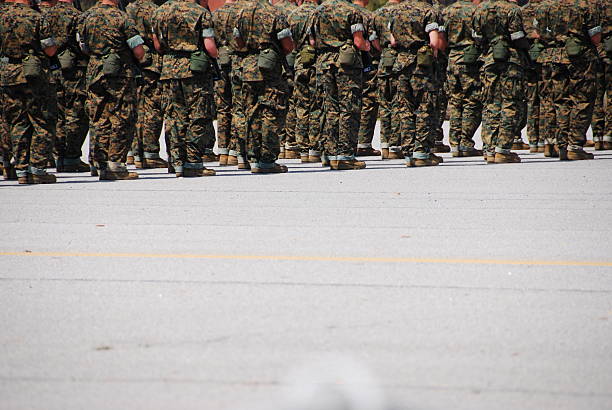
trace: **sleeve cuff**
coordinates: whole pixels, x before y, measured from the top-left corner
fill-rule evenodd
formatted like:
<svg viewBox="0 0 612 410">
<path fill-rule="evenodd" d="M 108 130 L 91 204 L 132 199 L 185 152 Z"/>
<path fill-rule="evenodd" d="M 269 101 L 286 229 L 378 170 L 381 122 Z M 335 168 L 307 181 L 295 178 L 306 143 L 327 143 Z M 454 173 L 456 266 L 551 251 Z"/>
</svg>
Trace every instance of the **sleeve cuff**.
<svg viewBox="0 0 612 410">
<path fill-rule="evenodd" d="M 290 29 L 288 28 L 286 28 L 282 30 L 277 34 L 277 39 L 279 40 L 283 40 L 281 39 L 292 37 L 292 34 Z"/>
<path fill-rule="evenodd" d="M 351 30 L 352 34 L 355 34 L 357 32 L 361 32 L 365 31 L 364 28 L 363 24 L 359 23 L 357 24 L 355 24 L 351 25 Z"/>
<path fill-rule="evenodd" d="M 434 22 L 435 23 L 431 23 L 427 25 L 426 24 L 425 31 L 428 33 L 435 30 L 439 30 L 439 26 L 438 23 Z"/>
<path fill-rule="evenodd" d="M 139 46 L 140 45 L 144 44 L 144 41 L 140 35 L 137 35 L 127 40 L 127 45 L 131 48 L 129 49 L 133 49 Z"/>
<path fill-rule="evenodd" d="M 373 41 L 378 39 L 378 35 L 377 35 L 376 31 L 373 31 L 371 35 L 370 35 L 368 39 L 369 41 Z"/>
<path fill-rule="evenodd" d="M 525 33 L 523 31 L 520 31 L 512 33 L 511 34 L 510 36 L 512 41 L 515 41 L 521 39 L 525 37 Z"/>
<path fill-rule="evenodd" d="M 240 38 L 241 36 L 241 34 L 238 28 L 236 26 L 233 30 L 233 37 L 236 38 Z"/>
<path fill-rule="evenodd" d="M 207 28 L 202 31 L 202 37 L 205 38 L 211 38 L 215 36 L 215 33 L 213 28 Z"/>
<path fill-rule="evenodd" d="M 445 26 L 442 25 L 438 27 L 438 31 L 441 32 L 445 32 Z"/>
<path fill-rule="evenodd" d="M 589 30 L 588 31 L 590 37 L 593 37 L 598 34 L 602 32 L 603 31 L 601 26 L 597 26 Z"/>
<path fill-rule="evenodd" d="M 55 46 L 57 44 L 55 39 L 54 37 L 50 37 L 40 41 L 41 47 L 44 49 Z"/>
</svg>

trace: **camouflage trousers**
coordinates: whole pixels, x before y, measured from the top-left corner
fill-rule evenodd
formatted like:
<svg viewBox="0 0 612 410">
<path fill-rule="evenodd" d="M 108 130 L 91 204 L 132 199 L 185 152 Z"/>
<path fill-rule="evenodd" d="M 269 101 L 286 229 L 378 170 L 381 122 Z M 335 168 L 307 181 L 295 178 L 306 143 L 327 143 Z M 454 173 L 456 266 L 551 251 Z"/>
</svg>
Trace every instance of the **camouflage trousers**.
<svg viewBox="0 0 612 410">
<path fill-rule="evenodd" d="M 362 67 L 342 67 L 337 61 L 338 53 L 332 52 L 327 52 L 318 57 L 316 70 L 319 74 L 320 85 L 323 96 L 322 138 L 325 152 L 330 160 L 354 159 L 354 150 L 357 145 L 360 116 L 362 84 Z"/>
<path fill-rule="evenodd" d="M 297 142 L 295 133 L 296 119 L 295 100 L 293 96 L 294 92 L 294 79 L 290 78 L 288 74 L 283 75 L 283 80 L 286 84 L 285 87 L 287 90 L 287 102 L 285 110 L 283 111 L 281 115 L 280 144 L 287 150 L 300 150 Z"/>
<path fill-rule="evenodd" d="M 14 159 L 14 165 L 18 176 L 25 176 L 29 173 L 36 174 L 44 174 L 47 162 L 52 152 L 53 137 L 55 132 L 56 120 L 53 113 L 49 113 L 49 100 L 52 96 L 47 80 L 35 80 L 25 84 L 2 87 L 2 98 L 4 117 L 9 131 L 11 148 Z"/>
<path fill-rule="evenodd" d="M 287 83 L 282 79 L 267 79 L 263 81 L 246 81 L 242 84 L 246 107 L 247 128 L 246 139 L 247 155 L 250 162 L 264 167 L 275 162 L 280 151 L 280 130 L 283 125 L 282 117 L 287 105 Z"/>
<path fill-rule="evenodd" d="M 1 88 L 0 90 L 0 96 L 3 102 L 0 106 L 0 156 L 2 156 L 2 161 L 4 166 L 8 166 L 10 164 L 11 156 L 11 149 L 10 130 L 4 114 L 5 108 L 5 104 L 4 102 L 7 97 L 3 95 Z"/>
<path fill-rule="evenodd" d="M 527 79 L 526 86 L 526 96 L 528 105 L 527 112 L 527 134 L 530 147 L 534 148 L 539 146 L 544 147 L 544 140 L 540 138 L 540 96 L 539 87 L 541 83 L 541 77 L 542 73 L 541 66 L 537 66 L 534 73 Z"/>
<path fill-rule="evenodd" d="M 358 148 L 371 148 L 379 109 L 378 94 L 377 71 L 378 70 L 374 69 L 373 70 L 363 74 L 363 78 L 362 99 L 358 138 Z M 374 67 L 378 65 L 376 61 Z"/>
<path fill-rule="evenodd" d="M 50 89 L 50 97 L 47 110 L 55 117 L 55 130 L 53 134 L 53 142 L 52 153 L 49 159 L 53 159 L 53 153 L 56 157 L 63 158 L 65 155 L 64 149 L 66 140 L 65 127 L 65 120 L 64 113 L 61 108 L 64 97 L 64 90 L 62 82 L 62 75 L 61 70 L 50 70 L 48 74 L 50 79 L 48 86 Z"/>
<path fill-rule="evenodd" d="M 392 127 L 399 130 L 401 141 L 402 150 L 406 158 L 427 159 L 435 142 L 436 132 L 436 99 L 437 93 L 433 76 L 432 68 L 418 68 L 413 57 L 411 62 L 405 66 L 399 73 L 397 81 L 397 92 L 392 103 L 392 109 L 394 113 Z"/>
<path fill-rule="evenodd" d="M 218 153 L 225 155 L 229 154 L 231 137 L 232 135 L 232 86 L 230 77 L 231 73 L 231 67 L 222 68 L 222 77 L 215 82 L 215 96 L 217 127 L 217 135 Z"/>
<path fill-rule="evenodd" d="M 85 67 L 79 68 L 63 73 L 62 80 L 63 95 L 58 99 L 59 117 L 57 138 L 58 142 L 63 139 L 63 146 L 57 149 L 58 153 L 62 151 L 65 164 L 78 163 L 82 155 L 81 149 L 87 135 L 89 124 L 89 118 L 86 111 L 86 102 L 87 98 L 86 85 L 86 72 Z"/>
<path fill-rule="evenodd" d="M 605 72 L 606 94 L 606 99 L 605 103 L 606 109 L 606 127 L 604 135 L 604 141 L 611 142 L 612 144 L 612 62 L 608 59 L 605 65 Z"/>
<path fill-rule="evenodd" d="M 131 150 L 134 154 L 136 160 L 140 160 L 138 153 L 139 152 L 138 143 L 142 141 L 145 159 L 152 159 L 159 158 L 161 132 L 163 128 L 162 91 L 162 86 L 159 79 L 159 74 L 149 71 L 143 70 L 141 83 L 139 85 L 137 91 L 137 113 L 136 138 L 132 139 Z"/>
<path fill-rule="evenodd" d="M 380 138 L 381 148 L 388 148 L 393 145 L 398 149 L 401 147 L 401 141 L 399 141 L 400 132 L 392 127 L 392 102 L 397 90 L 397 77 L 389 73 L 385 73 L 381 75 L 381 71 L 379 69 L 379 75 L 377 79 L 378 87 L 378 92 L 380 127 Z M 394 145 L 393 143 L 395 135 L 398 138 Z"/>
<path fill-rule="evenodd" d="M 300 152 L 307 153 L 310 151 L 319 151 L 318 131 L 319 127 L 317 123 L 320 119 L 316 115 L 317 108 L 316 95 L 316 74 L 314 65 L 303 67 L 296 65 L 293 99 L 296 116 L 295 133 L 296 141 L 300 148 Z"/>
<path fill-rule="evenodd" d="M 579 61 L 572 64 L 552 64 L 551 70 L 552 74 L 552 95 L 557 125 L 557 144 L 561 147 L 572 151 L 581 150 L 586 141 L 586 134 L 591 122 L 597 90 L 596 89 L 596 74 L 594 61 Z"/>
<path fill-rule="evenodd" d="M 539 141 L 543 141 L 544 144 L 553 145 L 557 143 L 556 138 L 557 123 L 553 99 L 552 64 L 544 64 L 541 68 L 541 77 L 538 83 L 538 93 L 540 102 L 539 123 L 538 127 L 539 131 Z"/>
<path fill-rule="evenodd" d="M 488 152 L 510 153 L 525 100 L 525 80 L 523 68 L 511 63 L 495 63 L 484 68 L 481 74 L 483 89 L 484 106 L 482 124 L 482 134 L 483 144 Z"/>
<path fill-rule="evenodd" d="M 449 100 L 447 89 L 447 85 L 448 81 L 447 77 L 448 59 L 445 54 L 439 54 L 436 62 L 434 75 L 435 89 L 436 89 L 435 108 L 434 124 L 435 128 L 435 143 L 442 143 L 444 138 L 443 126 L 446 116 Z"/>
<path fill-rule="evenodd" d="M 165 130 L 170 143 L 170 151 L 172 164 L 177 172 L 183 172 L 183 168 L 203 169 L 202 154 L 214 144 L 215 138 L 215 133 L 213 125 L 214 109 L 214 100 L 212 80 L 208 77 L 189 77 L 191 78 L 162 80 L 162 109 L 164 113 L 165 124 Z"/>
<path fill-rule="evenodd" d="M 102 170 L 107 169 L 108 162 L 124 162 L 135 131 L 136 113 L 136 86 L 134 78 L 112 77 L 105 77 L 88 86 L 88 101 L 90 113 L 95 135 L 93 152 L 95 161 Z"/>
<path fill-rule="evenodd" d="M 596 81 L 597 91 L 593 115 L 591 124 L 593 133 L 593 141 L 604 141 L 604 137 L 606 134 L 606 106 L 605 102 L 606 86 L 606 79 L 608 82 L 612 81 L 611 77 L 606 78 L 606 64 L 602 62 L 596 64 Z M 609 131 L 606 135 L 610 135 Z M 608 105 L 608 112 L 610 109 Z"/>
<path fill-rule="evenodd" d="M 473 137 L 481 122 L 483 106 L 482 99 L 482 85 L 480 79 L 479 67 L 476 65 L 454 64 L 449 66 L 447 78 L 447 84 L 449 100 L 449 114 L 450 120 L 449 139 L 452 151 L 469 151 L 473 149 L 475 145 Z"/>
<path fill-rule="evenodd" d="M 232 59 L 231 86 L 232 98 L 232 117 L 230 147 L 229 154 L 233 156 L 241 156 L 246 159 L 246 133 L 247 135 L 246 106 L 243 89 L 242 70 L 242 64 L 243 58 L 233 54 Z"/>
</svg>

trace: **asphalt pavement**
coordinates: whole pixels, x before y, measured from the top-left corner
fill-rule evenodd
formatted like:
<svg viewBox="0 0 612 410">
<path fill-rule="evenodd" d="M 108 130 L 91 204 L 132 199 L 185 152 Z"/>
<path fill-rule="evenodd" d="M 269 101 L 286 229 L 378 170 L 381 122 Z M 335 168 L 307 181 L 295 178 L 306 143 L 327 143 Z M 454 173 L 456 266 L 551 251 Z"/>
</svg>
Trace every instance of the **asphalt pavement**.
<svg viewBox="0 0 612 410">
<path fill-rule="evenodd" d="M 59 174 L 59 184 L 20 187 L 14 182 L 0 182 L 0 387 L 0 410 L 145 409 L 297 409 L 305 385 L 325 383 L 354 398 L 352 409 L 383 410 L 383 401 L 395 409 L 612 409 L 612 151 L 598 152 L 595 161 L 563 162 L 522 151 L 522 164 L 486 165 L 481 158 L 455 158 L 443 153 L 444 165 L 428 168 L 407 168 L 402 161 L 366 157 L 367 170 L 330 172 L 319 165 L 285 159 L 290 173 L 279 175 L 256 175 L 207 163 L 219 173 L 214 178 L 178 179 L 162 170 L 143 170 L 138 181 L 101 182 L 87 174 Z"/>
</svg>

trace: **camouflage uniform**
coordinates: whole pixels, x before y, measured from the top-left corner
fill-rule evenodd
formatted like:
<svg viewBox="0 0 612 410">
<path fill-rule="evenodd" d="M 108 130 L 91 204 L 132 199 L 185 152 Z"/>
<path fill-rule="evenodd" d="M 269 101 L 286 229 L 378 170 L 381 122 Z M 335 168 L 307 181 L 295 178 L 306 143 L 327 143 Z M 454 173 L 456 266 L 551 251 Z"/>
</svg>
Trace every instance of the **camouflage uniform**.
<svg viewBox="0 0 612 410">
<path fill-rule="evenodd" d="M 275 162 L 280 152 L 280 142 L 279 137 L 287 104 L 287 83 L 282 77 L 282 68 L 280 59 L 285 58 L 282 54 L 279 41 L 286 38 L 291 38 L 291 32 L 284 16 L 275 8 L 264 2 L 248 1 L 242 4 L 237 29 L 237 33 L 246 46 L 246 53 L 242 63 L 242 70 L 243 89 L 247 123 L 246 141 L 248 158 L 254 172 L 277 169 Z M 266 55 L 275 55 L 269 70 L 260 69 L 259 63 L 260 56 L 264 51 Z"/>
<path fill-rule="evenodd" d="M 484 65 L 481 74 L 483 85 L 484 110 L 483 114 L 482 131 L 483 142 L 489 158 L 493 158 L 496 153 L 501 158 L 508 156 L 514 158 L 516 163 L 521 160 L 517 157 L 512 155 L 511 151 L 520 114 L 524 100 L 525 87 L 524 60 L 512 42 L 526 38 L 522 21 L 521 8 L 517 5 L 507 0 L 485 0 L 476 9 L 473 20 L 474 37 L 482 41 Z M 494 42 L 500 45 L 498 49 L 506 49 L 506 55 L 497 56 L 499 61 L 494 60 Z"/>
<path fill-rule="evenodd" d="M 147 168 L 155 164 L 161 167 L 166 165 L 163 161 L 159 161 L 160 145 L 159 141 L 163 127 L 162 94 L 162 88 L 159 80 L 161 69 L 161 57 L 154 48 L 152 37 L 152 16 L 157 8 L 156 4 L 149 0 L 137 0 L 126 6 L 126 11 L 129 17 L 134 21 L 136 28 L 146 44 L 148 54 L 146 63 L 142 66 L 141 77 L 137 93 L 137 115 L 136 136 L 133 140 L 131 148 L 135 161 L 139 162 L 138 143 L 142 141 L 145 160 L 158 160 L 147 163 Z"/>
<path fill-rule="evenodd" d="M 378 111 L 380 122 L 380 144 L 384 157 L 389 154 L 385 152 L 391 147 L 389 143 L 393 138 L 394 135 L 399 136 L 399 130 L 392 128 L 392 101 L 397 90 L 397 76 L 393 75 L 392 68 L 393 59 L 398 52 L 390 47 L 389 40 L 387 33 L 389 24 L 393 15 L 393 10 L 399 3 L 388 3 L 375 11 L 374 25 L 377 32 L 382 50 L 379 66 L 377 73 L 378 99 L 379 106 Z M 392 149 L 398 156 L 401 152 L 401 142 L 398 142 Z"/>
<path fill-rule="evenodd" d="M 322 141 L 325 153 L 330 161 L 354 161 L 354 148 L 357 144 L 357 138 L 359 126 L 361 102 L 361 94 L 363 67 L 361 59 L 357 58 L 352 65 L 344 65 L 339 63 L 340 47 L 353 47 L 354 53 L 358 55 L 356 48 L 352 43 L 353 33 L 365 31 L 362 13 L 354 6 L 344 0 L 328 0 L 318 7 L 312 18 L 311 29 L 315 37 L 316 47 L 318 56 L 316 64 L 317 82 L 324 99 L 322 125 Z"/>
<path fill-rule="evenodd" d="M 316 95 L 316 76 L 315 63 L 316 57 L 309 53 L 313 49 L 309 42 L 310 28 L 307 23 L 317 8 L 317 4 L 312 2 L 306 2 L 289 14 L 288 21 L 296 46 L 296 59 L 294 67 L 295 74 L 294 81 L 293 103 L 295 108 L 296 118 L 295 131 L 295 138 L 304 161 L 316 160 L 320 157 L 319 134 L 320 108 L 317 104 Z"/>
<path fill-rule="evenodd" d="M 602 29 L 602 43 L 598 48 L 600 59 L 598 66 L 597 77 L 597 95 L 592 123 L 593 131 L 593 140 L 596 144 L 596 149 L 612 149 L 612 102 L 610 99 L 612 95 L 612 51 L 605 52 L 605 41 L 612 42 L 612 2 L 609 0 L 602 0 L 597 3 L 597 9 L 600 10 L 600 17 Z"/>
<path fill-rule="evenodd" d="M 477 6 L 468 0 L 460 0 L 446 8 L 444 12 L 445 30 L 447 36 L 449 52 L 448 81 L 449 109 L 450 122 L 449 139 L 453 156 L 459 156 L 474 153 L 474 145 L 473 137 L 481 122 L 483 105 L 481 95 L 481 85 L 479 72 L 480 66 L 479 62 L 464 63 L 464 53 L 474 51 L 475 44 L 472 35 L 472 16 Z"/>
<path fill-rule="evenodd" d="M 61 77 L 57 80 L 61 81 L 61 92 L 58 97 L 59 118 L 58 116 L 56 151 L 64 170 L 80 170 L 82 152 L 81 148 L 87 135 L 89 124 L 88 118 L 85 108 L 85 103 L 87 98 L 86 87 L 86 77 L 87 57 L 81 52 L 77 39 L 78 25 L 83 15 L 71 3 L 59 2 L 47 12 L 47 18 L 58 44 L 58 55 L 68 56 L 72 55 L 73 66 L 62 69 Z"/>
<path fill-rule="evenodd" d="M 379 51 L 372 47 L 370 52 L 361 51 L 364 68 L 363 68 L 362 91 L 361 109 L 357 148 L 366 151 L 368 155 L 379 155 L 379 152 L 372 152 L 372 144 L 379 106 L 378 99 L 377 74 L 380 57 Z M 375 17 L 374 13 L 358 5 L 354 5 L 363 13 L 364 26 L 365 30 L 364 35 L 369 41 L 373 41 L 379 38 L 375 26 Z"/>
<path fill-rule="evenodd" d="M 531 74 L 527 76 L 526 87 L 526 96 L 528 105 L 527 110 L 527 135 L 531 152 L 543 152 L 544 148 L 544 141 L 540 136 L 540 108 L 541 104 L 539 88 L 541 84 L 542 68 L 540 64 L 536 61 L 532 61 Z M 523 8 L 523 18 L 525 30 L 528 37 L 532 43 L 532 49 L 540 46 L 537 37 L 537 31 L 534 25 L 536 7 L 542 0 L 531 0 Z"/>
<path fill-rule="evenodd" d="M 440 50 L 435 61 L 434 72 L 435 87 L 437 91 L 435 103 L 435 110 L 436 114 L 434 118 L 435 122 L 435 143 L 432 152 L 450 152 L 449 147 L 444 145 L 443 140 L 444 139 L 443 124 L 445 120 L 448 106 L 447 79 L 447 71 L 449 62 L 448 57 L 445 51 Z M 445 5 L 445 0 L 432 0 L 434 9 L 439 16 L 439 29 L 440 33 L 444 33 L 446 29 L 443 12 Z"/>
<path fill-rule="evenodd" d="M 126 13 L 113 6 L 102 4 L 91 9 L 80 26 L 79 32 L 82 43 L 81 47 L 90 57 L 87 69 L 87 77 L 88 101 L 91 121 L 95 130 L 94 149 L 94 159 L 105 175 L 107 171 L 127 173 L 124 163 L 135 131 L 136 109 L 136 73 L 132 50 L 145 42 Z M 113 52 L 118 58 L 117 64 L 120 68 L 114 73 L 104 73 L 105 61 L 113 56 Z M 102 180 L 104 175 L 100 174 Z"/>
<path fill-rule="evenodd" d="M 436 136 L 436 101 L 437 93 L 434 77 L 434 68 L 433 53 L 429 45 L 429 33 L 439 28 L 440 17 L 431 5 L 422 1 L 405 1 L 399 5 L 391 24 L 391 31 L 397 43 L 396 47 L 398 54 L 392 71 L 398 74 L 397 92 L 392 103 L 394 128 L 399 129 L 403 153 L 409 166 L 418 160 L 418 164 L 433 165 L 438 165 L 430 162 L 433 158 L 431 152 Z M 431 59 L 427 64 L 417 64 L 417 56 L 420 52 L 424 56 L 430 55 Z"/>
<path fill-rule="evenodd" d="M 582 156 L 586 137 L 586 133 L 591 121 L 596 94 L 596 77 L 595 66 L 597 59 L 596 51 L 589 38 L 602 31 L 596 11 L 584 0 L 559 0 L 557 1 L 544 1 L 536 11 L 537 28 L 540 33 L 551 33 L 550 46 L 543 53 L 546 58 L 546 70 L 550 72 L 552 100 L 555 112 L 557 126 L 556 142 L 562 155 L 566 150 Z M 570 32 L 581 46 L 582 50 L 579 56 L 570 57 L 567 51 L 570 45 Z M 575 156 L 568 153 L 570 160 Z M 563 154 L 560 159 L 565 159 Z"/>
<path fill-rule="evenodd" d="M 286 58 L 291 70 L 283 69 L 283 78 L 287 83 L 287 101 L 286 109 L 281 116 L 281 133 L 280 137 L 281 145 L 281 159 L 283 151 L 287 152 L 286 158 L 297 158 L 300 148 L 295 136 L 296 118 L 296 110 L 294 94 L 294 66 L 291 66 L 295 59 L 295 51 Z M 281 0 L 273 4 L 283 15 L 287 20 L 289 15 L 298 7 L 294 2 L 287 0 Z"/>
<path fill-rule="evenodd" d="M 4 116 L 4 104 L 0 102 L 0 166 L 5 174 L 5 177 L 8 178 L 9 166 L 10 168 L 11 150 L 10 134 L 9 127 Z M 4 14 L 8 9 L 7 4 L 2 0 L 0 0 L 0 19 L 4 20 Z M 4 72 L 4 67 L 5 63 L 0 58 L 0 73 Z M 4 101 L 4 97 L 2 95 L 2 90 L 0 87 L 0 97 L 2 97 L 2 101 Z"/>
<path fill-rule="evenodd" d="M 213 124 L 214 100 L 211 68 L 205 74 L 190 71 L 190 56 L 202 48 L 203 38 L 214 38 L 214 33 L 211 14 L 208 10 L 189 0 L 174 0 L 164 4 L 155 11 L 153 18 L 154 33 L 159 40 L 163 54 L 163 64 L 160 79 L 163 87 L 162 108 L 170 141 L 172 162 L 177 174 L 182 175 L 185 169 L 198 170 L 203 169 L 202 156 L 205 148 L 210 148 L 215 138 Z"/>
<path fill-rule="evenodd" d="M 54 46 L 55 42 L 48 23 L 41 14 L 26 5 L 18 3 L 11 3 L 4 6 L 0 23 L 0 57 L 4 65 L 0 75 L 0 84 L 2 88 L 2 98 L 4 117 L 9 127 L 12 148 L 17 176 L 25 181 L 30 179 L 29 174 L 42 177 L 46 175 L 47 160 L 50 155 L 55 122 L 48 111 L 48 72 L 49 62 L 42 49 Z M 42 66 L 38 76 L 26 78 L 24 60 L 27 56 L 29 61 L 38 60 Z"/>
</svg>

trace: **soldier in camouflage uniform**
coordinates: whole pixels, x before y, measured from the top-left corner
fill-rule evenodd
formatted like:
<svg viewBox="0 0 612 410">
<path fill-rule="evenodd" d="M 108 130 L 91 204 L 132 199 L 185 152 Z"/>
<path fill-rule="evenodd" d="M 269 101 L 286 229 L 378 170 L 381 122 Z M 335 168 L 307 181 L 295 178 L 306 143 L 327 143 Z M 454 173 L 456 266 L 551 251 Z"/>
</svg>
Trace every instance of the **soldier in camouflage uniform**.
<svg viewBox="0 0 612 410">
<path fill-rule="evenodd" d="M 17 179 L 20 184 L 55 183 L 56 177 L 46 172 L 47 160 L 50 154 L 55 123 L 48 113 L 48 76 L 47 72 L 49 65 L 48 57 L 55 55 L 57 47 L 48 23 L 40 13 L 32 9 L 27 0 L 16 0 L 3 7 L 0 22 L 0 58 L 3 64 L 0 80 L 4 117 L 8 123 Z"/>
<path fill-rule="evenodd" d="M 365 29 L 363 15 L 356 7 L 344 0 L 329 0 L 320 5 L 312 17 L 311 32 L 318 55 L 316 69 L 323 93 L 324 103 L 322 134 L 325 153 L 332 169 L 362 169 L 366 167 L 365 162 L 355 160 L 354 149 L 357 144 L 357 134 L 359 128 L 363 66 L 359 51 L 369 51 L 370 45 L 364 34 Z"/>
<path fill-rule="evenodd" d="M 286 173 L 288 168 L 275 162 L 280 152 L 280 143 L 279 136 L 287 103 L 287 83 L 282 77 L 282 66 L 281 59 L 293 51 L 294 46 L 290 30 L 284 15 L 271 5 L 263 2 L 247 1 L 241 7 L 236 34 L 245 45 L 246 51 L 242 64 L 243 89 L 247 123 L 246 139 L 248 160 L 251 162 L 251 173 Z"/>
<path fill-rule="evenodd" d="M 446 153 L 451 151 L 450 146 L 444 144 L 444 139 L 443 124 L 445 120 L 448 107 L 447 79 L 448 57 L 446 50 L 445 24 L 443 11 L 447 0 L 432 0 L 434 9 L 439 16 L 439 32 L 443 44 L 438 52 L 437 58 L 435 59 L 434 72 L 435 87 L 437 91 L 435 103 L 435 109 L 436 115 L 434 116 L 435 132 L 435 142 L 431 152 L 438 153 Z"/>
<path fill-rule="evenodd" d="M 593 121 L 593 139 L 596 150 L 612 150 L 612 102 L 610 99 L 612 96 L 612 0 L 600 0 L 597 4 L 597 8 L 600 12 L 600 17 L 602 29 L 602 42 L 598 49 L 600 62 L 597 79 L 597 96 L 594 116 Z"/>
<path fill-rule="evenodd" d="M 280 139 L 281 143 L 279 158 L 292 159 L 296 159 L 301 158 L 300 153 L 300 148 L 295 136 L 296 116 L 296 112 L 295 99 L 293 95 L 294 91 L 294 67 L 296 54 L 295 50 L 286 57 L 287 65 L 283 71 L 283 77 L 287 84 L 287 88 L 288 92 L 287 97 L 288 101 L 286 109 L 281 118 L 282 123 Z M 295 0 L 280 0 L 273 4 L 283 15 L 287 21 L 289 15 L 298 7 Z"/>
<path fill-rule="evenodd" d="M 380 55 L 381 49 L 379 40 L 375 25 L 375 17 L 374 13 L 367 9 L 369 0 L 353 0 L 353 4 L 362 12 L 364 21 L 365 35 L 371 43 L 371 48 L 369 52 L 362 52 L 361 55 L 363 63 L 363 75 L 362 98 L 359 129 L 356 156 L 380 156 L 381 152 L 372 148 L 372 142 L 379 109 L 378 98 L 377 75 L 378 66 L 380 62 Z"/>
<path fill-rule="evenodd" d="M 442 162 L 442 158 L 432 153 L 436 132 L 436 99 L 437 93 L 434 72 L 435 57 L 442 44 L 438 30 L 440 17 L 433 7 L 423 1 L 405 1 L 397 7 L 390 25 L 391 44 L 398 52 L 393 71 L 398 75 L 397 90 L 392 105 L 394 114 L 393 120 L 400 131 L 402 150 L 408 166 L 435 166 Z"/>
<path fill-rule="evenodd" d="M 58 158 L 58 171 L 69 172 L 89 172 L 89 165 L 81 161 L 82 153 L 81 149 L 88 132 L 88 117 L 85 110 L 86 92 L 86 76 L 87 58 L 80 49 L 77 39 L 78 25 L 83 15 L 75 8 L 71 0 L 60 0 L 55 6 L 49 9 L 46 15 L 57 43 L 59 60 L 62 70 L 56 81 L 61 83 L 60 89 L 62 93 L 58 93 L 58 104 L 59 114 L 57 128 L 56 151 Z"/>
<path fill-rule="evenodd" d="M 230 158 L 229 154 L 230 150 L 232 137 L 232 90 L 231 73 L 232 69 L 231 54 L 232 49 L 231 44 L 233 25 L 229 31 L 226 29 L 228 20 L 232 19 L 232 15 L 237 15 L 237 8 L 238 4 L 233 0 L 226 0 L 223 6 L 215 10 L 212 14 L 216 37 L 216 41 L 219 52 L 219 56 L 218 60 L 221 71 L 221 78 L 216 81 L 215 86 L 215 94 L 217 125 L 217 140 L 220 166 L 237 165 L 228 162 Z"/>
<path fill-rule="evenodd" d="M 474 38 L 481 42 L 484 63 L 481 75 L 483 87 L 484 108 L 482 126 L 482 135 L 488 163 L 516 163 L 521 161 L 519 156 L 511 151 L 521 107 L 524 100 L 525 63 L 524 54 L 529 47 L 523 25 L 521 9 L 518 5 L 507 0 L 486 0 L 477 7 L 473 19 Z"/>
<path fill-rule="evenodd" d="M 127 180 L 139 178 L 136 172 L 128 172 L 124 162 L 135 132 L 136 106 L 135 60 L 144 61 L 145 51 L 143 47 L 144 41 L 136 29 L 133 21 L 122 11 L 118 9 L 118 0 L 102 0 L 100 6 L 90 10 L 79 28 L 82 50 L 90 56 L 87 71 L 87 85 L 91 119 L 95 130 L 94 157 L 100 169 L 99 180 Z"/>
<path fill-rule="evenodd" d="M 208 58 L 218 58 L 211 13 L 205 8 L 207 1 L 203 0 L 198 4 L 190 0 L 178 0 L 165 3 L 156 10 L 153 17 L 153 24 L 155 48 L 163 55 L 162 71 L 160 79 L 163 85 L 163 112 L 170 141 L 172 162 L 177 177 L 198 177 L 215 175 L 215 171 L 203 168 L 202 157 L 205 147 L 209 147 L 214 138 L 213 118 L 214 110 L 214 99 L 212 79 L 213 73 Z M 202 64 L 197 64 L 195 58 L 207 60 Z"/>
<path fill-rule="evenodd" d="M 152 37 L 152 16 L 157 8 L 156 4 L 149 0 L 136 0 L 126 7 L 127 14 L 134 22 L 137 30 L 145 42 L 147 56 L 144 64 L 142 64 L 141 77 L 137 93 L 137 114 L 136 135 L 132 142 L 131 151 L 128 155 L 128 164 L 131 154 L 137 168 L 168 168 L 168 163 L 159 157 L 160 146 L 159 141 L 163 125 L 163 112 L 161 106 L 162 92 L 159 80 L 161 68 L 161 57 L 154 48 Z M 142 149 L 145 160 L 144 164 L 139 156 L 139 144 L 142 144 Z"/>
<path fill-rule="evenodd" d="M 397 90 L 397 76 L 393 75 L 392 68 L 397 52 L 390 45 L 389 36 L 386 34 L 395 8 L 401 1 L 399 0 L 390 0 L 386 4 L 375 11 L 374 23 L 375 29 L 378 35 L 381 48 L 381 56 L 377 73 L 378 102 L 379 106 L 378 112 L 380 120 L 380 142 L 382 159 L 403 159 L 400 142 L 390 149 L 390 142 L 394 136 L 400 136 L 399 130 L 392 129 L 392 101 Z"/>
<path fill-rule="evenodd" d="M 584 151 L 583 147 L 586 141 L 586 133 L 591 122 L 596 94 L 596 78 L 595 65 L 597 60 L 596 47 L 600 43 L 602 30 L 599 20 L 598 12 L 586 0 L 559 0 L 554 2 L 545 0 L 536 10 L 537 29 L 539 33 L 548 33 L 551 37 L 551 46 L 545 50 L 549 57 L 547 69 L 551 72 L 552 86 L 552 97 L 557 125 L 557 133 L 556 137 L 560 160 L 577 160 L 592 159 L 593 155 Z"/>
<path fill-rule="evenodd" d="M 310 29 L 308 22 L 317 8 L 318 0 L 305 0 L 302 5 L 289 14 L 288 21 L 295 42 L 296 52 L 293 100 L 296 114 L 295 135 L 300 151 L 301 163 L 311 163 L 321 162 L 318 121 L 321 120 L 317 115 L 321 108 L 317 106 L 316 93 L 316 72 L 315 68 L 316 54 L 314 47 L 310 43 Z"/>
<path fill-rule="evenodd" d="M 459 0 L 444 9 L 445 32 L 448 43 L 449 64 L 448 69 L 448 87 L 450 119 L 449 139 L 453 157 L 463 157 L 482 156 L 482 151 L 475 148 L 473 137 L 481 122 L 483 105 L 481 100 L 480 63 L 477 58 L 480 52 L 472 37 L 472 17 L 480 0 Z"/>
<path fill-rule="evenodd" d="M 14 168 L 10 165 L 11 153 L 9 128 L 4 117 L 4 104 L 0 104 L 0 169 L 2 172 L 5 180 L 16 179 Z M 3 14 L 8 9 L 4 0 L 0 0 L 0 19 L 4 19 Z M 0 58 L 0 73 L 4 71 L 4 63 Z M 2 97 L 2 92 L 0 87 L 0 97 Z"/>
</svg>

